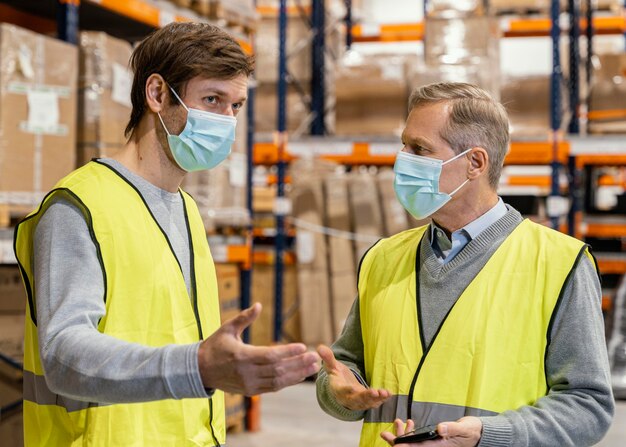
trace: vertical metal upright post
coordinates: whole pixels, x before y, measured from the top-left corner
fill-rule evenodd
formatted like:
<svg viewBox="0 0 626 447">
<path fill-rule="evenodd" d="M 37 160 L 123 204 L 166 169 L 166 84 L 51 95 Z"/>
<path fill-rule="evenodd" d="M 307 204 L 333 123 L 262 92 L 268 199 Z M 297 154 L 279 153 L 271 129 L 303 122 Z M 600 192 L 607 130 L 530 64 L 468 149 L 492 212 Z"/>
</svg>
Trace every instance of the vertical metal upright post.
<svg viewBox="0 0 626 447">
<path fill-rule="evenodd" d="M 312 94 L 311 111 L 313 115 L 313 119 L 310 130 L 311 135 L 321 136 L 326 133 L 325 124 L 325 23 L 325 0 L 312 0 L 311 21 L 313 34 L 312 49 L 312 67 L 311 90 Z"/>
<path fill-rule="evenodd" d="M 346 14 L 345 18 L 346 32 L 346 46 L 348 50 L 350 50 L 353 42 L 352 27 L 353 27 L 352 12 L 352 0 L 345 0 Z"/>
<path fill-rule="evenodd" d="M 255 107 L 256 79 L 252 79 L 249 83 L 248 88 L 247 111 L 247 138 L 246 147 L 247 151 L 246 184 L 246 204 L 250 221 L 249 222 L 246 231 L 246 243 L 248 254 L 247 262 L 243 266 L 241 273 L 241 309 L 245 309 L 249 307 L 251 303 L 251 297 L 253 258 L 254 243 L 253 228 L 253 216 L 254 212 L 253 203 L 253 181 L 254 159 L 255 127 Z M 245 344 L 250 342 L 250 331 L 248 327 L 244 332 L 242 338 Z M 255 42 L 255 35 L 251 34 L 251 41 L 253 52 L 256 47 Z M 256 10 L 256 0 L 254 0 L 254 6 Z"/>
<path fill-rule="evenodd" d="M 594 34 L 593 17 L 594 16 L 593 11 L 592 0 L 586 0 L 586 23 L 587 21 L 586 34 L 587 41 L 586 62 L 585 66 L 586 72 L 587 98 L 587 108 L 589 111 L 589 94 L 591 86 L 593 71 L 592 59 L 593 55 L 593 38 Z"/>
<path fill-rule="evenodd" d="M 286 0 L 280 0 L 279 19 L 279 57 L 278 102 L 277 145 L 278 149 L 277 174 L 277 201 L 275 209 L 276 225 L 275 254 L 275 291 L 274 340 L 279 341 L 282 336 L 283 283 L 284 263 L 284 253 L 286 238 L 284 224 L 284 198 L 285 164 L 284 160 L 287 140 L 286 125 L 287 63 L 286 50 L 287 24 L 287 13 Z"/>
<path fill-rule="evenodd" d="M 80 0 L 57 0 L 57 32 L 59 39 L 75 45 L 78 44 L 79 28 L 79 14 Z"/>
<path fill-rule="evenodd" d="M 568 128 L 568 133 L 577 135 L 580 131 L 579 122 L 580 124 L 580 81 L 579 77 L 580 61 L 580 50 L 579 46 L 580 38 L 580 9 L 579 0 L 568 0 L 568 9 L 570 21 L 569 40 L 570 81 L 569 86 L 571 119 Z"/>
<path fill-rule="evenodd" d="M 559 21 L 560 5 L 559 0 L 551 0 L 551 35 L 553 51 L 551 82 L 551 121 L 553 158 L 552 156 L 551 191 L 550 196 L 555 197 L 560 196 L 559 181 L 559 171 L 560 165 L 558 157 L 559 139 L 559 133 L 561 125 L 561 86 L 562 74 L 560 56 L 560 33 L 561 31 Z M 558 216 L 550 216 L 552 227 L 557 230 L 559 225 L 559 220 Z"/>
<path fill-rule="evenodd" d="M 580 99 L 580 17 L 581 0 L 568 0 L 568 9 L 570 21 L 569 40 L 570 84 L 569 82 L 570 110 L 571 116 L 568 128 L 568 134 L 580 134 L 580 112 L 581 108 Z M 575 235 L 577 223 L 577 217 L 580 207 L 579 177 L 575 157 L 571 156 L 568 159 L 568 175 L 569 183 L 568 187 L 571 204 L 568 213 L 568 234 Z"/>
</svg>

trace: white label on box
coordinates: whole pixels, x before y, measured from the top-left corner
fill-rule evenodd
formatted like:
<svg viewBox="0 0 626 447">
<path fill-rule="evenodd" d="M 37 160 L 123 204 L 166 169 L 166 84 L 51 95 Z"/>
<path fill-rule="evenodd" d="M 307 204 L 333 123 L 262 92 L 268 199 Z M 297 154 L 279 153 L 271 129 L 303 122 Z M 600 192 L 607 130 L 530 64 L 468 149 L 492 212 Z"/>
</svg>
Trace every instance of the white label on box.
<svg viewBox="0 0 626 447">
<path fill-rule="evenodd" d="M 398 154 L 402 148 L 402 144 L 399 140 L 397 143 L 369 143 L 369 151 L 370 155 L 375 156 L 394 156 Z"/>
<path fill-rule="evenodd" d="M 212 258 L 214 262 L 221 263 L 228 262 L 228 245 L 220 245 L 210 246 Z"/>
<path fill-rule="evenodd" d="M 0 239 L 0 263 L 5 264 L 15 264 L 17 263 L 13 249 L 13 243 L 12 239 Z"/>
<path fill-rule="evenodd" d="M 122 65 L 117 63 L 113 63 L 113 75 L 112 96 L 112 100 L 120 104 L 130 108 L 132 107 L 131 100 L 132 77 L 130 71 Z"/>
<path fill-rule="evenodd" d="M 313 232 L 304 231 L 300 229 L 297 234 L 296 241 L 296 255 L 299 263 L 305 264 L 314 262 L 315 256 L 315 238 Z"/>
<path fill-rule="evenodd" d="M 276 197 L 274 204 L 274 211 L 275 215 L 279 216 L 283 216 L 290 215 L 292 211 L 292 203 L 290 199 L 286 197 Z"/>
<path fill-rule="evenodd" d="M 549 196 L 546 201 L 546 212 L 549 217 L 558 217 L 563 216 L 568 213 L 569 209 L 569 201 L 566 197 L 556 196 Z"/>
<path fill-rule="evenodd" d="M 34 133 L 56 134 L 59 126 L 59 112 L 58 95 L 53 91 L 46 91 L 32 90 L 27 92 L 28 110 L 28 116 L 26 125 L 29 130 Z"/>
<path fill-rule="evenodd" d="M 230 159 L 229 179 L 231 186 L 236 187 L 240 187 L 242 188 L 246 186 L 246 155 L 239 153 L 231 154 Z"/>
<path fill-rule="evenodd" d="M 29 48 L 25 45 L 20 45 L 18 52 L 18 60 L 21 71 L 25 78 L 30 79 L 34 79 L 34 70 L 32 66 L 32 53 Z"/>
<path fill-rule="evenodd" d="M 404 71 L 403 73 L 404 68 L 402 64 L 388 63 L 390 64 L 385 64 L 381 66 L 382 70 L 381 73 L 382 78 L 386 80 L 394 80 L 398 81 L 403 80 L 404 76 Z"/>
</svg>

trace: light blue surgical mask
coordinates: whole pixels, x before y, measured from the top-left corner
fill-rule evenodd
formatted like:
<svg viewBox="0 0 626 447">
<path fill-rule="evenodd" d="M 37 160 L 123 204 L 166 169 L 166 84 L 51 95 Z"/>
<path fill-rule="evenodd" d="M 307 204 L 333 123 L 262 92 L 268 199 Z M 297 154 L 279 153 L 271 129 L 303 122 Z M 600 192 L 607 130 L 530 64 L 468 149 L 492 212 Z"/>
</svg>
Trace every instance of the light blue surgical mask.
<svg viewBox="0 0 626 447">
<path fill-rule="evenodd" d="M 397 196 L 400 202 L 409 213 L 417 219 L 424 219 L 443 207 L 469 180 L 469 178 L 449 194 L 439 191 L 439 184 L 442 167 L 470 151 L 471 148 L 444 162 L 433 158 L 415 155 L 404 152 L 398 152 L 394 167 L 395 176 L 394 187 Z"/>
<path fill-rule="evenodd" d="M 226 159 L 230 153 L 232 145 L 235 139 L 236 117 L 217 114 L 187 107 L 174 90 L 170 87 L 173 94 L 188 112 L 186 126 L 179 135 L 171 135 L 159 114 L 159 118 L 168 136 L 168 142 L 173 158 L 181 168 L 188 172 L 212 169 Z"/>
</svg>

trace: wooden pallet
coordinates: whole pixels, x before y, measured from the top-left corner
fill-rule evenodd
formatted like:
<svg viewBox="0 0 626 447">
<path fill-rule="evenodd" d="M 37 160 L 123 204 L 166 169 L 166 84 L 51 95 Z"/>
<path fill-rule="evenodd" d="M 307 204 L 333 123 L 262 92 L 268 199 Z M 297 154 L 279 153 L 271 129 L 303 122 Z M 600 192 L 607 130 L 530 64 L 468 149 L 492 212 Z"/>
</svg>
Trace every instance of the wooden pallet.
<svg viewBox="0 0 626 447">
<path fill-rule="evenodd" d="M 0 228 L 6 228 L 13 227 L 33 210 L 33 207 L 29 206 L 22 205 L 4 204 L 0 204 Z"/>
</svg>

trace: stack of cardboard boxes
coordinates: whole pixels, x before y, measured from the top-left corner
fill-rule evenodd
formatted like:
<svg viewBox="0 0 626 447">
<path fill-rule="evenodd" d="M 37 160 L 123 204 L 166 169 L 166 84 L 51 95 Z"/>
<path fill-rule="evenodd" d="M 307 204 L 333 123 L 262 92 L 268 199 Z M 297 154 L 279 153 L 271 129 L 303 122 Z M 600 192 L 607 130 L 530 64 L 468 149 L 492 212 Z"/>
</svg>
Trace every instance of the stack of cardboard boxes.
<svg viewBox="0 0 626 447">
<path fill-rule="evenodd" d="M 131 97 L 132 75 L 129 69 L 129 62 L 132 50 L 131 46 L 128 42 L 114 38 L 102 32 L 81 32 L 80 37 L 80 69 L 78 97 L 79 101 L 77 160 L 79 167 L 94 158 L 102 158 L 114 156 L 126 143 L 124 131 L 130 117 L 131 107 Z"/>
<path fill-rule="evenodd" d="M 220 304 L 221 321 L 223 323 L 233 318 L 239 313 L 241 292 L 240 279 L 240 270 L 238 264 L 215 264 L 216 274 L 218 281 L 218 293 Z M 245 405 L 243 396 L 241 395 L 225 392 L 226 422 L 227 428 L 237 428 L 243 424 L 245 413 Z"/>
<path fill-rule="evenodd" d="M 32 209 L 55 184 L 60 179 L 73 170 L 75 165 L 77 64 L 78 58 L 76 47 L 12 25 L 0 24 L 0 207 L 4 213 L 10 213 L 13 206 L 20 206 Z"/>
<path fill-rule="evenodd" d="M 626 92 L 626 54 L 620 53 L 618 54 L 603 54 L 597 56 L 597 64 L 593 73 L 589 104 L 589 131 L 596 134 L 617 133 L 626 133 L 626 127 Z"/>
<path fill-rule="evenodd" d="M 25 309 L 27 300 L 25 291 L 19 271 L 16 266 L 0 265 L 0 354 L 2 358 L 0 362 L 0 407 L 10 409 L 4 413 L 0 415 L 0 438 L 6 447 L 23 446 L 23 437 L 21 404 L 22 394 L 22 372 L 19 366 L 23 359 Z"/>
</svg>

